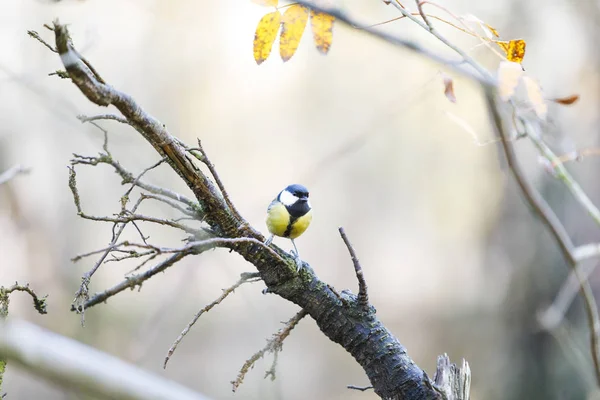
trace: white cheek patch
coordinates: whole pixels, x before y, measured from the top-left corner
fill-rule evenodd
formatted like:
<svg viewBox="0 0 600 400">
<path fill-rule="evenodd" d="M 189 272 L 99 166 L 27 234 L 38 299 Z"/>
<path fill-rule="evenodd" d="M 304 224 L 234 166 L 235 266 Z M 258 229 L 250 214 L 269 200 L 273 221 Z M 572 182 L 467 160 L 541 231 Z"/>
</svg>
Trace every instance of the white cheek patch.
<svg viewBox="0 0 600 400">
<path fill-rule="evenodd" d="M 298 197 L 297 197 L 285 189 L 281 194 L 279 198 L 280 202 L 284 204 L 286 206 L 290 206 L 294 204 L 298 199 Z"/>
<path fill-rule="evenodd" d="M 309 200 L 306 201 L 306 202 L 310 210 L 311 208 L 312 210 L 312 208 L 311 204 Z"/>
</svg>

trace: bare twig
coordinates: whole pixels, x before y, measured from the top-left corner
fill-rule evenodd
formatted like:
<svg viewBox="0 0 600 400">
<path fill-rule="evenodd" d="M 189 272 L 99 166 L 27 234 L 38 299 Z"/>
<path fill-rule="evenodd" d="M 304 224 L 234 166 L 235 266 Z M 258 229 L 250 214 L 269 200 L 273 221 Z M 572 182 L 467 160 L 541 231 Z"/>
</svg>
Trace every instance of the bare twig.
<svg viewBox="0 0 600 400">
<path fill-rule="evenodd" d="M 357 390 L 363 392 L 370 389 L 373 389 L 373 386 L 364 386 L 348 385 L 347 387 L 348 389 Z"/>
<path fill-rule="evenodd" d="M 72 165 L 81 164 L 94 166 L 103 163 L 112 166 L 121 177 L 123 179 L 122 184 L 126 184 L 135 183 L 135 185 L 151 193 L 163 196 L 182 203 L 189 207 L 189 209 L 194 211 L 199 218 L 202 216 L 202 211 L 198 202 L 192 200 L 185 196 L 170 190 L 150 184 L 140 179 L 136 179 L 133 174 L 121 166 L 119 162 L 113 159 L 107 151 L 107 154 L 102 155 L 99 157 L 88 157 L 75 154 L 75 159 L 71 161 Z"/>
<path fill-rule="evenodd" d="M 582 245 L 577 247 L 573 250 L 575 259 L 579 262 L 591 258 L 600 257 L 600 243 L 590 243 L 592 244 Z"/>
<path fill-rule="evenodd" d="M 284 261 L 279 254 L 275 252 L 259 240 L 251 238 L 212 238 L 208 239 L 189 243 L 187 245 L 177 249 L 170 249 L 169 253 L 173 253 L 172 256 L 149 269 L 141 273 L 127 277 L 125 280 L 103 292 L 97 294 L 78 305 L 73 304 L 71 309 L 79 312 L 90 307 L 103 302 L 114 295 L 128 288 L 134 288 L 141 285 L 145 281 L 160 272 L 162 272 L 190 254 L 200 254 L 205 251 L 216 248 L 226 248 L 233 249 L 242 244 L 252 244 L 260 247 L 269 252 L 272 256 Z"/>
<path fill-rule="evenodd" d="M 41 43 L 51 51 L 55 53 L 59 53 L 58 52 L 55 47 L 52 46 L 45 41 L 41 38 L 38 32 L 32 30 L 28 30 L 27 33 L 29 36 L 37 40 Z"/>
<path fill-rule="evenodd" d="M 7 170 L 0 174 L 0 185 L 5 183 L 12 179 L 16 176 L 20 174 L 26 174 L 30 172 L 30 170 L 20 165 L 15 165 Z"/>
<path fill-rule="evenodd" d="M 192 252 L 180 252 L 175 254 L 146 271 L 136 275 L 130 276 L 118 284 L 100 293 L 96 294 L 90 298 L 86 294 L 82 301 L 74 302 L 71 306 L 71 310 L 75 311 L 82 314 L 86 309 L 104 301 L 116 294 L 128 288 L 132 289 L 140 285 L 146 280 L 173 265 Z M 85 284 L 89 286 L 89 278 Z"/>
<path fill-rule="evenodd" d="M 275 361 L 278 354 L 282 349 L 283 342 L 289 335 L 302 318 L 303 318 L 308 314 L 305 310 L 301 310 L 296 315 L 286 322 L 284 327 L 279 330 L 271 339 L 267 341 L 267 344 L 264 348 L 257 352 L 249 359 L 244 363 L 236 380 L 231 382 L 233 386 L 232 389 L 234 393 L 242 383 L 248 371 L 254 366 L 255 362 L 261 358 L 267 353 L 274 353 Z M 265 377 L 270 376 L 273 381 L 275 377 L 276 360 L 270 369 L 267 371 Z"/>
<path fill-rule="evenodd" d="M 152 199 L 166 204 L 182 213 L 188 217 L 181 217 L 172 221 L 177 222 L 180 220 L 188 219 L 189 220 L 198 220 L 198 216 L 197 212 L 191 211 L 187 208 L 184 207 L 179 203 L 165 196 L 156 194 L 141 193 L 141 197 L 145 199 Z"/>
<path fill-rule="evenodd" d="M 369 303 L 368 296 L 368 290 L 367 286 L 360 263 L 353 247 L 349 241 L 347 236 L 343 227 L 339 227 L 338 229 L 341 236 L 350 254 L 354 267 L 356 274 L 357 279 L 359 283 L 359 291 L 358 298 L 359 304 L 363 307 L 367 307 Z"/>
<path fill-rule="evenodd" d="M 423 9 L 423 1 L 421 0 L 415 0 L 419 13 L 425 23 L 431 32 L 432 30 L 433 32 L 434 28 L 433 25 L 432 25 L 427 16 L 424 12 Z"/>
<path fill-rule="evenodd" d="M 108 217 L 95 217 L 86 215 L 82 210 L 80 199 L 76 184 L 76 174 L 74 166 L 78 163 L 77 159 L 84 159 L 79 155 L 79 157 L 71 163 L 73 166 L 69 168 L 70 172 L 69 177 L 69 186 L 72 192 L 75 205 L 79 215 L 83 218 L 99 221 L 113 222 L 113 237 L 109 245 L 94 265 L 91 270 L 84 274 L 82 278 L 82 282 L 74 298 L 72 307 L 81 314 L 81 320 L 82 326 L 85 322 L 85 305 L 89 299 L 88 293 L 90 280 L 111 251 L 115 248 L 118 240 L 129 222 L 142 221 L 154 222 L 178 228 L 190 233 L 196 237 L 201 236 L 202 232 L 171 221 L 137 215 L 135 213 L 143 199 L 141 198 L 132 208 L 127 215 L 124 210 L 120 215 L 114 218 Z M 126 192 L 129 193 L 134 186 L 139 183 L 141 176 L 154 167 L 163 162 L 161 161 L 146 169 L 136 178 L 131 177 L 130 182 L 133 186 Z M 126 202 L 127 198 L 126 194 L 122 203 Z M 88 161 L 93 162 L 90 158 L 84 158 Z M 76 261 L 81 257 L 77 258 L 73 261 Z M 109 155 L 105 156 L 112 159 Z M 114 229 L 118 226 L 118 229 Z"/>
<path fill-rule="evenodd" d="M 600 211 L 595 205 L 568 171 L 565 166 L 561 161 L 534 130 L 530 128 L 527 122 L 523 121 L 526 125 L 525 127 L 528 133 L 528 137 L 537 148 L 542 155 L 548 160 L 551 166 L 553 174 L 556 178 L 562 181 L 573 196 L 587 212 L 596 224 L 600 225 Z"/>
<path fill-rule="evenodd" d="M 555 298 L 552 304 L 542 311 L 539 311 L 537 318 L 542 328 L 548 331 L 554 331 L 564 320 L 565 315 L 577 294 L 580 290 L 581 286 L 579 278 L 586 281 L 597 266 L 597 264 L 585 264 L 578 268 L 580 275 L 576 274 L 573 268 L 571 271 L 568 278 L 564 281 Z"/>
<path fill-rule="evenodd" d="M 211 310 L 215 306 L 221 303 L 228 295 L 232 293 L 240 286 L 245 283 L 252 282 L 256 282 L 260 280 L 260 273 L 253 273 L 247 272 L 241 274 L 240 279 L 233 285 L 227 289 L 223 289 L 223 293 L 214 301 L 200 310 L 187 325 L 177 338 L 168 351 L 163 364 L 163 368 L 166 369 L 167 363 L 179 344 L 197 321 L 202 314 Z"/>
<path fill-rule="evenodd" d="M 95 121 L 100 120 L 113 120 L 124 124 L 128 124 L 129 126 L 129 122 L 123 117 L 112 114 L 101 114 L 103 115 L 90 116 L 90 117 L 83 115 L 79 115 L 77 118 L 83 123 Z"/>
<path fill-rule="evenodd" d="M 232 213 L 239 222 L 245 221 L 236 208 L 230 198 L 218 174 L 214 165 L 210 160 L 202 146 L 201 140 L 199 138 L 197 141 L 198 145 L 197 149 L 191 148 L 187 150 L 195 157 L 206 165 L 214 179 L 227 205 Z M 197 151 L 201 154 L 197 154 L 196 150 Z"/>
<path fill-rule="evenodd" d="M 33 301 L 34 307 L 40 314 L 47 314 L 47 295 L 42 297 L 38 296 L 29 286 L 29 284 L 24 285 L 20 285 L 16 282 L 13 286 L 7 288 L 0 286 L 0 318 L 6 317 L 8 315 L 9 295 L 15 291 L 19 291 L 27 293 L 31 296 Z"/>
</svg>

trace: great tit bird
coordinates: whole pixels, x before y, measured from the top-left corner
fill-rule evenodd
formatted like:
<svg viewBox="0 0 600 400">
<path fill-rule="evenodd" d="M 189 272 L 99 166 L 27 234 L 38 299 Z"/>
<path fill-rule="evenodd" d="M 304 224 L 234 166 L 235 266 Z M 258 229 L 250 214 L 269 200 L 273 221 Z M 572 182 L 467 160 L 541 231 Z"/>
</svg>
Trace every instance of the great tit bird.
<svg viewBox="0 0 600 400">
<path fill-rule="evenodd" d="M 269 205 L 267 211 L 266 224 L 271 235 L 264 243 L 269 246 L 275 236 L 289 238 L 293 244 L 295 252 L 291 251 L 296 261 L 298 271 L 302 268 L 302 264 L 294 239 L 300 236 L 308 227 L 312 220 L 312 212 L 309 200 L 309 193 L 306 187 L 298 184 L 292 184 L 283 189 Z"/>
</svg>

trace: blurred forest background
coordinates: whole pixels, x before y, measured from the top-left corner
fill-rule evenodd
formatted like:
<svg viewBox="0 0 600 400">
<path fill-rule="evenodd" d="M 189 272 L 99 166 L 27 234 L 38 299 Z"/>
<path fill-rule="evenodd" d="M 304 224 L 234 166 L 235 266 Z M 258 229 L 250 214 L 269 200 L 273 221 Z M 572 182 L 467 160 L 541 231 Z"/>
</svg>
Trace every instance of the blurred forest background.
<svg viewBox="0 0 600 400">
<path fill-rule="evenodd" d="M 455 76 L 456 105 L 444 98 L 439 65 L 366 36 L 360 30 L 336 25 L 329 56 L 317 53 L 307 31 L 296 55 L 284 65 L 275 48 L 269 60 L 257 67 L 252 55 L 253 30 L 266 8 L 244 1 L 72 0 L 60 1 L 0 0 L 0 172 L 18 163 L 32 170 L 0 188 L 0 285 L 29 282 L 39 294 L 49 294 L 49 315 L 38 316 L 26 295 L 12 295 L 10 318 L 24 318 L 177 381 L 216 399 L 375 399 L 375 393 L 347 390 L 347 384 L 368 385 L 367 377 L 350 355 L 324 337 L 310 318 L 303 320 L 283 345 L 276 381 L 262 379 L 272 359 L 260 360 L 235 395 L 230 384 L 243 364 L 298 308 L 278 297 L 261 295 L 262 283 L 246 285 L 198 321 L 163 371 L 162 364 L 168 348 L 194 314 L 251 267 L 238 256 L 222 250 L 187 259 L 144 284 L 140 292 L 129 290 L 86 312 L 86 328 L 69 309 L 82 274 L 93 266 L 94 258 L 72 263 L 73 256 L 108 245 L 112 225 L 78 219 L 67 182 L 71 153 L 94 155 L 101 151 L 103 136 L 96 127 L 81 124 L 75 117 L 107 112 L 91 104 L 70 82 L 47 74 L 62 68 L 59 57 L 26 35 L 31 28 L 53 43 L 53 34 L 41 26 L 57 18 L 68 25 L 77 47 L 111 85 L 131 95 L 174 134 L 192 146 L 199 136 L 242 215 L 265 233 L 264 210 L 276 193 L 289 183 L 303 183 L 310 189 L 315 218 L 311 227 L 297 242 L 302 255 L 322 279 L 339 289 L 357 289 L 352 265 L 336 228 L 343 225 L 358 252 L 379 318 L 394 332 L 420 367 L 433 374 L 437 355 L 447 352 L 452 360 L 468 359 L 473 372 L 472 399 L 600 399 L 589 354 L 587 321 L 577 300 L 567 316 L 574 340 L 568 343 L 541 330 L 535 316 L 551 302 L 569 271 L 553 240 L 528 208 L 507 169 L 498 144 L 476 145 L 471 135 L 447 116 L 448 111 L 471 124 L 482 144 L 494 139 L 481 91 L 473 84 Z M 528 42 L 524 68 L 538 80 L 549 98 L 580 94 L 582 100 L 570 107 L 550 105 L 546 141 L 560 154 L 598 146 L 600 119 L 600 3 L 596 0 L 495 0 L 448 0 L 442 4 L 458 15 L 473 14 L 498 29 L 504 39 L 523 38 Z M 559 183 L 545 171 L 529 142 L 515 143 L 522 164 L 561 218 L 577 245 L 600 240 L 599 230 Z M 97 215 L 118 213 L 124 188 L 111 168 L 79 168 L 79 188 L 85 212 Z M 117 123 L 100 122 L 109 132 L 109 148 L 123 165 L 135 174 L 159 160 L 156 153 L 135 130 Z M 13 399 L 54 399 L 79 398 L 8 364 L 3 390 Z M 340 0 L 333 2 L 367 25 L 399 16 L 381 1 Z M 589 157 L 568 166 L 596 204 L 600 204 L 599 158 Z M 493 70 L 499 59 L 465 34 L 437 22 L 438 30 Z M 418 41 L 436 52 L 450 56 L 449 50 L 408 20 L 385 24 L 384 30 Z M 135 264 L 108 263 L 92 278 L 91 293 L 118 283 Z M 147 181 L 190 194 L 171 170 L 164 166 L 147 174 Z M 171 230 L 142 226 L 153 244 L 179 246 L 182 236 Z M 145 214 L 175 215 L 166 207 L 147 203 Z M 600 270 L 589 277 L 596 293 L 600 295 Z M 290 242 L 275 239 L 277 244 L 291 249 Z M 582 351 L 585 359 L 572 357 Z"/>
</svg>

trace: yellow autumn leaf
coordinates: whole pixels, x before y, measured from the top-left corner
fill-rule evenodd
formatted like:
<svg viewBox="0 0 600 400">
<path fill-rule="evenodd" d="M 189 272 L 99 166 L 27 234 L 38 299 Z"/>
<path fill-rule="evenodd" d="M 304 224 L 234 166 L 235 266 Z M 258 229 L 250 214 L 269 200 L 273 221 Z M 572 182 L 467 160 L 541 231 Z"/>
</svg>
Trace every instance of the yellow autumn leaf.
<svg viewBox="0 0 600 400">
<path fill-rule="evenodd" d="M 510 40 L 509 42 L 501 41 L 494 42 L 499 45 L 505 52 L 507 56 L 507 60 L 513 62 L 521 63 L 525 55 L 526 42 L 520 38 L 515 40 Z"/>
<path fill-rule="evenodd" d="M 313 11 L 311 13 L 311 25 L 314 41 L 317 48 L 322 54 L 327 54 L 331 45 L 333 37 L 333 33 L 332 31 L 335 18 L 329 14 Z"/>
<path fill-rule="evenodd" d="M 520 80 L 524 73 L 522 66 L 518 63 L 507 61 L 502 61 L 499 66 L 498 71 L 498 91 L 500 96 L 503 101 L 507 101 L 514 93 Z"/>
<path fill-rule="evenodd" d="M 278 0 L 252 0 L 254 3 L 265 6 L 270 6 L 277 7 L 278 3 Z"/>
<path fill-rule="evenodd" d="M 280 56 L 284 62 L 289 60 L 295 53 L 298 47 L 308 20 L 309 11 L 306 7 L 296 4 L 287 8 L 283 15 L 281 24 L 282 28 L 280 36 Z"/>
<path fill-rule="evenodd" d="M 548 107 L 543 96 L 542 90 L 539 84 L 533 79 L 527 76 L 523 76 L 522 80 L 525 87 L 528 98 L 535 112 L 541 119 L 545 119 L 548 109 Z"/>
<path fill-rule="evenodd" d="M 263 16 L 259 22 L 255 32 L 254 45 L 253 51 L 255 60 L 259 65 L 267 59 L 270 54 L 273 44 L 279 30 L 282 17 L 279 11 L 274 11 Z"/>
</svg>

